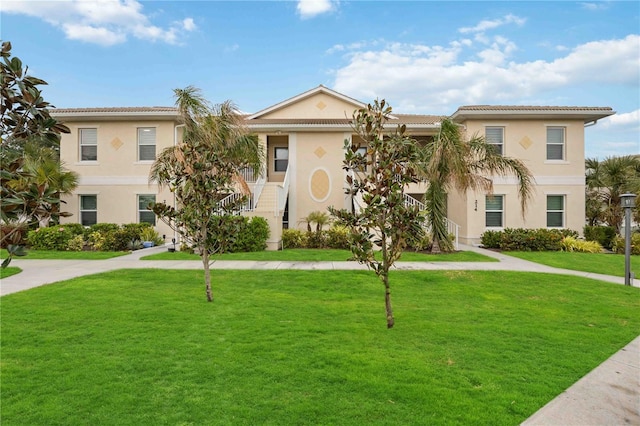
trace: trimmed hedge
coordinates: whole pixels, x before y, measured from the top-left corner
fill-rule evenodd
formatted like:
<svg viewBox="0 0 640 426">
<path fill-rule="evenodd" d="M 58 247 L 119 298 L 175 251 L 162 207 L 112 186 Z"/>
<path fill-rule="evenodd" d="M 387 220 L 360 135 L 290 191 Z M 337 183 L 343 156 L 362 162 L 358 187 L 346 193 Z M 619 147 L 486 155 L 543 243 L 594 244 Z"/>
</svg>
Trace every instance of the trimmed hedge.
<svg viewBox="0 0 640 426">
<path fill-rule="evenodd" d="M 62 225 L 56 225 L 56 226 L 45 228 L 38 228 L 28 232 L 27 240 L 32 249 L 39 250 L 58 250 L 63 251 L 67 249 L 69 241 L 75 236 L 71 229 Z"/>
<path fill-rule="evenodd" d="M 561 250 L 561 244 L 563 239 L 568 236 L 577 237 L 578 235 L 576 231 L 565 229 L 548 229 L 544 228 L 534 229 L 527 229 L 519 228 L 517 229 L 507 228 L 502 231 L 487 231 L 481 235 L 481 242 L 484 247 L 498 249 L 505 251 L 557 251 Z"/>
<path fill-rule="evenodd" d="M 311 231 L 303 231 L 296 229 L 285 229 L 282 236 L 283 248 L 317 248 L 350 249 L 350 236 L 349 231 L 346 227 L 339 225 L 333 225 L 329 230 Z"/>
<path fill-rule="evenodd" d="M 616 231 L 615 227 L 607 226 L 590 226 L 588 225 L 584 227 L 584 236 L 587 241 L 597 241 L 601 245 L 606 248 L 610 249 L 612 247 L 613 241 L 616 236 Z"/>
</svg>

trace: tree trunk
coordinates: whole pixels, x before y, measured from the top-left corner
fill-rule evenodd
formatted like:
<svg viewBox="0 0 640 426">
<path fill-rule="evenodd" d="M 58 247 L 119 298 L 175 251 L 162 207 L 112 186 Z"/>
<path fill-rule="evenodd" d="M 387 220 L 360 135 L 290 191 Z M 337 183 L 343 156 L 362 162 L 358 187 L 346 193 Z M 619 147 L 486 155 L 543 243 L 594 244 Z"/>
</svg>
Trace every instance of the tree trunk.
<svg viewBox="0 0 640 426">
<path fill-rule="evenodd" d="M 207 301 L 212 303 L 213 299 L 211 284 L 210 268 L 209 259 L 209 252 L 207 248 L 202 248 L 201 250 L 204 269 L 205 284 L 206 290 Z"/>
<path fill-rule="evenodd" d="M 388 279 L 388 274 L 383 274 L 383 280 L 385 287 L 385 303 L 387 323 L 387 329 L 393 328 L 394 324 L 394 319 L 392 307 L 391 302 L 391 296 L 389 284 Z"/>
<path fill-rule="evenodd" d="M 440 254 L 441 252 L 440 244 L 439 243 L 439 239 L 434 235 L 433 241 L 432 242 L 432 246 L 430 252 L 434 254 Z"/>
</svg>

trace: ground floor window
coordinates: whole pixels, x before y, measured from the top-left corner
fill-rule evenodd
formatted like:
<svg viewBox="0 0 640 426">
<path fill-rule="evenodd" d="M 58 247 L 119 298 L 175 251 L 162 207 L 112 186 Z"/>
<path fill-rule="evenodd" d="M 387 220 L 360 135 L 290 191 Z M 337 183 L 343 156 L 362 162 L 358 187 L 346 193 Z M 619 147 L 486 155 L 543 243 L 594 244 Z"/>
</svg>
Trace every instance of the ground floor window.
<svg viewBox="0 0 640 426">
<path fill-rule="evenodd" d="M 547 227 L 564 227 L 565 205 L 565 199 L 564 195 L 547 195 Z"/>
<path fill-rule="evenodd" d="M 80 195 L 80 223 L 84 226 L 89 226 L 93 225 L 97 223 L 97 195 Z"/>
<path fill-rule="evenodd" d="M 155 195 L 150 194 L 148 195 L 138 195 L 138 219 L 139 223 L 148 223 L 155 227 L 156 221 L 156 217 L 154 213 L 150 208 L 150 204 L 155 203 Z"/>
<path fill-rule="evenodd" d="M 503 227 L 504 203 L 504 195 L 487 195 L 485 201 L 485 227 Z"/>
</svg>

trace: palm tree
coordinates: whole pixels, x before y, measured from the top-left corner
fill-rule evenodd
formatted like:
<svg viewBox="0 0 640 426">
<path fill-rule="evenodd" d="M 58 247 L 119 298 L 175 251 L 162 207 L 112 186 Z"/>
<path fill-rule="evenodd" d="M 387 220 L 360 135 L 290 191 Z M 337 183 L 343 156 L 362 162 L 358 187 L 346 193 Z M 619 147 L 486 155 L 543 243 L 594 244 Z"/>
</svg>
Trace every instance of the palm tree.
<svg viewBox="0 0 640 426">
<path fill-rule="evenodd" d="M 640 156 L 636 155 L 627 155 L 629 156 L 609 157 L 602 161 L 595 159 L 585 159 L 587 220 L 590 224 L 595 225 L 599 223 L 604 223 L 615 228 L 619 234 L 624 214 L 620 202 L 620 196 L 625 193 L 633 193 L 640 194 Z M 636 218 L 638 215 L 638 209 L 636 209 Z"/>
<path fill-rule="evenodd" d="M 439 133 L 433 140 L 424 146 L 422 172 L 428 186 L 425 196 L 427 211 L 427 222 L 431 226 L 433 237 L 432 253 L 453 251 L 453 247 L 449 238 L 446 225 L 446 212 L 447 192 L 453 189 L 463 192 L 470 190 L 479 190 L 491 193 L 493 189 L 492 176 L 500 176 L 515 175 L 518 180 L 518 193 L 521 203 L 523 216 L 533 193 L 533 175 L 522 161 L 500 155 L 495 151 L 493 146 L 486 143 L 482 137 L 474 136 L 466 142 L 460 127 L 449 118 L 442 119 Z"/>
<path fill-rule="evenodd" d="M 210 270 L 210 255 L 223 251 L 236 232 L 235 221 L 230 220 L 231 213 L 246 202 L 246 196 L 250 191 L 240 172 L 246 168 L 258 173 L 262 168 L 264 153 L 256 135 L 249 134 L 243 119 L 232 102 L 228 101 L 218 105 L 211 105 L 202 95 L 199 89 L 191 86 L 184 89 L 174 89 L 175 99 L 184 128 L 182 142 L 161 152 L 152 166 L 149 181 L 158 183 L 160 187 L 167 187 L 175 194 L 177 208 L 159 202 L 153 208 L 154 212 L 200 251 L 204 267 L 207 300 L 212 301 Z M 228 202 L 220 203 L 226 197 Z M 234 194 L 244 195 L 229 197 Z"/>
</svg>

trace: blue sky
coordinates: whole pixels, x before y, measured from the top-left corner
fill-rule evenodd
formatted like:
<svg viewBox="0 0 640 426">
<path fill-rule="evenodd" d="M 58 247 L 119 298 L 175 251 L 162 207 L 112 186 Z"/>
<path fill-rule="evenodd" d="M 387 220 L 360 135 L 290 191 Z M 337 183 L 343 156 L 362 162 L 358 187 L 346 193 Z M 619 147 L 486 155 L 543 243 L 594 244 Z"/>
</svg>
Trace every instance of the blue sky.
<svg viewBox="0 0 640 426">
<path fill-rule="evenodd" d="M 12 42 L 14 55 L 20 57 L 34 75 L 49 82 L 44 98 L 58 107 L 145 106 L 173 105 L 172 89 L 192 85 L 198 86 L 213 103 L 232 99 L 243 112 L 255 112 L 321 84 L 364 102 L 384 97 L 399 113 L 452 114 L 460 105 L 483 104 L 611 106 L 618 114 L 586 130 L 586 156 L 595 157 L 640 153 L 640 2 L 473 2 L 304 0 L 300 1 L 165 1 L 143 2 L 132 0 L 85 1 L 3 1 L 0 5 L 1 38 Z"/>
</svg>

